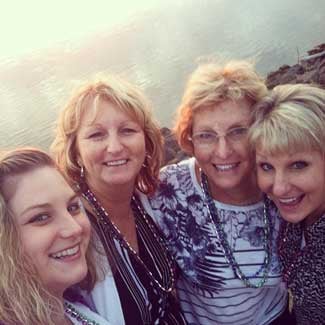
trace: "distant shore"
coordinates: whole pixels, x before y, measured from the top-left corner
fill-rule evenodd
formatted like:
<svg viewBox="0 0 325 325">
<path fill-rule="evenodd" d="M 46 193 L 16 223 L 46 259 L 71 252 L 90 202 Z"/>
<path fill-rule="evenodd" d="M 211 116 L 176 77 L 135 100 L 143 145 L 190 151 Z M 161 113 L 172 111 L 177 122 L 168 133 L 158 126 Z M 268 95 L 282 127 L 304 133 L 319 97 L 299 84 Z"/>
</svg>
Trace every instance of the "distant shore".
<svg viewBox="0 0 325 325">
<path fill-rule="evenodd" d="M 289 83 L 293 84 L 300 83 L 309 83 L 316 84 L 325 89 L 325 43 L 321 44 L 316 46 L 312 49 L 308 51 L 306 56 L 299 58 L 297 64 L 291 66 L 287 65 L 283 65 L 277 70 L 269 73 L 266 78 L 266 86 L 270 89 L 280 84 L 284 84 Z M 185 158 L 186 154 L 180 149 L 174 136 L 169 128 L 165 127 L 161 129 L 165 140 L 165 160 L 164 164 L 168 164 L 179 161 Z"/>
</svg>

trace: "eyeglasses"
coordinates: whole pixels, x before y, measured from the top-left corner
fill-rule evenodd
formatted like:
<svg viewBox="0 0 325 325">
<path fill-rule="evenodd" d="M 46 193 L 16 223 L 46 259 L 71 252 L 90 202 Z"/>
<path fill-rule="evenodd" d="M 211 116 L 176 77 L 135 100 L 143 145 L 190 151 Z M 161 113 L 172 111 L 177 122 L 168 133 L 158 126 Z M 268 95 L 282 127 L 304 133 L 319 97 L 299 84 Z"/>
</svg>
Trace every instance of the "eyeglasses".
<svg viewBox="0 0 325 325">
<path fill-rule="evenodd" d="M 192 137 L 189 137 L 189 140 L 192 141 L 194 145 L 204 147 L 208 147 L 213 145 L 217 143 L 221 137 L 223 137 L 232 143 L 238 142 L 243 140 L 246 138 L 249 128 L 247 127 L 238 127 L 236 128 L 230 129 L 229 131 L 222 135 L 215 133 L 217 132 L 210 131 L 206 131 L 198 132 L 193 134 Z"/>
</svg>

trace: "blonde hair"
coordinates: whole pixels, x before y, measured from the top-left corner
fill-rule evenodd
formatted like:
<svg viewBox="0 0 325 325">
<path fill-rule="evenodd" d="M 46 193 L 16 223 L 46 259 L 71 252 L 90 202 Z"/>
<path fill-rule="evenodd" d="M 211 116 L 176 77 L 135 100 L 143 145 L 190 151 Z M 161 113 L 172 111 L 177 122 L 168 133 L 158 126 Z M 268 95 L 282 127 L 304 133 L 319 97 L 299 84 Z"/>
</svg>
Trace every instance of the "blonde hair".
<svg viewBox="0 0 325 325">
<path fill-rule="evenodd" d="M 223 65 L 215 63 L 211 63 L 200 65 L 191 75 L 186 85 L 184 94 L 181 103 L 178 108 L 176 121 L 174 129 L 180 147 L 189 154 L 193 155 L 193 147 L 192 143 L 189 139 L 192 133 L 193 115 L 200 110 L 220 103 L 226 100 L 238 100 L 245 98 L 250 100 L 254 104 L 267 94 L 267 89 L 263 81 L 254 70 L 253 65 L 245 61 L 230 61 Z"/>
<path fill-rule="evenodd" d="M 78 164 L 78 150 L 76 142 L 77 134 L 81 124 L 82 117 L 85 111 L 95 106 L 95 112 L 98 102 L 101 100 L 112 102 L 120 109 L 138 123 L 144 131 L 146 151 L 145 168 L 141 169 L 136 181 L 136 188 L 144 193 L 149 194 L 153 193 L 156 188 L 158 180 L 158 175 L 162 160 L 163 142 L 159 127 L 152 117 L 151 108 L 149 103 L 139 89 L 123 80 L 113 76 L 107 77 L 109 78 L 87 83 L 79 89 L 74 94 L 60 114 L 57 122 L 55 138 L 51 146 L 51 150 L 54 154 L 56 161 L 67 176 L 72 184 L 80 181 L 80 167 Z"/>
<path fill-rule="evenodd" d="M 269 153 L 273 154 L 287 152 L 294 152 L 308 150 L 316 150 L 325 155 L 325 90 L 306 84 L 289 84 L 275 87 L 270 93 L 270 95 L 259 102 L 254 109 L 254 121 L 249 134 L 249 139 L 253 148 L 259 147 Z"/>
<path fill-rule="evenodd" d="M 24 254 L 20 236 L 15 221 L 11 212 L 7 205 L 6 199 L 3 193 L 6 180 L 10 177 L 14 177 L 20 175 L 38 168 L 47 167 L 45 166 L 56 168 L 55 162 L 51 159 L 49 155 L 40 150 L 32 148 L 23 148 L 7 152 L 2 154 L 0 158 L 0 295 L 1 299 L 0 308 L 0 322 L 4 322 L 7 325 L 13 325 L 22 324 L 26 325 L 43 324 L 55 325 L 51 317 L 52 313 L 63 313 L 63 309 L 62 302 L 50 294 L 43 286 L 31 260 Z M 87 263 L 91 265 L 87 276 L 88 286 L 90 290 L 96 280 L 92 258 L 88 252 L 87 257 Z"/>
</svg>

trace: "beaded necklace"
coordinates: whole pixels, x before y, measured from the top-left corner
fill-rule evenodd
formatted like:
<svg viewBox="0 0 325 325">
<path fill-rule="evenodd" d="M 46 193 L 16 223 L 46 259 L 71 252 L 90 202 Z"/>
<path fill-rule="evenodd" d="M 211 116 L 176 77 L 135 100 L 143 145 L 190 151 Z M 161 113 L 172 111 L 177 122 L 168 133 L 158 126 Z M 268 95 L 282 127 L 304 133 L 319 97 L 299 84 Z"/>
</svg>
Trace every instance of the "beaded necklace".
<svg viewBox="0 0 325 325">
<path fill-rule="evenodd" d="M 227 239 L 227 236 L 222 226 L 221 221 L 218 215 L 217 210 L 209 192 L 209 187 L 207 177 L 200 169 L 201 177 L 201 186 L 203 190 L 204 195 L 207 202 L 208 214 L 210 221 L 213 226 L 217 236 L 218 237 L 226 259 L 229 265 L 233 269 L 234 275 L 244 283 L 246 287 L 253 288 L 259 288 L 263 286 L 266 282 L 269 269 L 270 265 L 271 255 L 271 247 L 272 231 L 271 222 L 267 212 L 268 204 L 267 199 L 264 199 L 263 216 L 263 220 L 264 226 L 263 231 L 264 235 L 263 248 L 265 252 L 265 255 L 263 263 L 260 269 L 252 276 L 246 276 L 241 269 L 237 262 L 235 258 L 232 250 Z M 254 284 L 248 279 L 253 278 L 259 274 L 263 268 L 262 279 L 256 284 Z"/>
<path fill-rule="evenodd" d="M 80 324 L 85 325 L 101 325 L 95 321 L 91 320 L 83 314 L 78 311 L 73 305 L 67 302 L 64 302 L 64 310 L 66 314 L 77 320 Z"/>
<path fill-rule="evenodd" d="M 93 208 L 98 218 L 99 222 L 109 227 L 113 236 L 117 239 L 121 246 L 128 250 L 134 257 L 138 263 L 142 266 L 146 273 L 149 277 L 158 287 L 162 291 L 166 293 L 170 293 L 174 288 L 175 280 L 174 272 L 174 267 L 172 262 L 167 252 L 167 248 L 162 238 L 158 235 L 154 225 L 149 220 L 149 218 L 143 208 L 139 204 L 137 199 L 133 196 L 132 199 L 132 207 L 134 210 L 134 214 L 138 221 L 143 220 L 150 230 L 154 237 L 156 241 L 160 244 L 163 255 L 166 262 L 168 266 L 169 273 L 166 277 L 169 279 L 169 283 L 165 286 L 157 280 L 138 254 L 132 247 L 129 242 L 128 242 L 115 224 L 111 220 L 107 212 L 104 207 L 100 204 L 93 193 L 88 189 L 82 193 L 84 197 Z"/>
</svg>

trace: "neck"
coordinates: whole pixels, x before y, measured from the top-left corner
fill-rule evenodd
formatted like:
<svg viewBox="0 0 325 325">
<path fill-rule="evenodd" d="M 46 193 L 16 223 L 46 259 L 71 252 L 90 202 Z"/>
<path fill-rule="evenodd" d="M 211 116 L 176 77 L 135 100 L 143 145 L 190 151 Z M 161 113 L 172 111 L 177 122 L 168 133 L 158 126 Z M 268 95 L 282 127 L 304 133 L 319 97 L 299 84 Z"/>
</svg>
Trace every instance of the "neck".
<svg viewBox="0 0 325 325">
<path fill-rule="evenodd" d="M 130 205 L 131 201 L 134 191 L 134 184 L 129 184 L 113 186 L 108 186 L 106 185 L 101 187 L 97 186 L 93 186 L 89 182 L 89 187 L 99 202 L 109 214 L 110 218 L 115 219 L 120 219 L 120 217 L 127 216 L 130 214 Z"/>
</svg>

